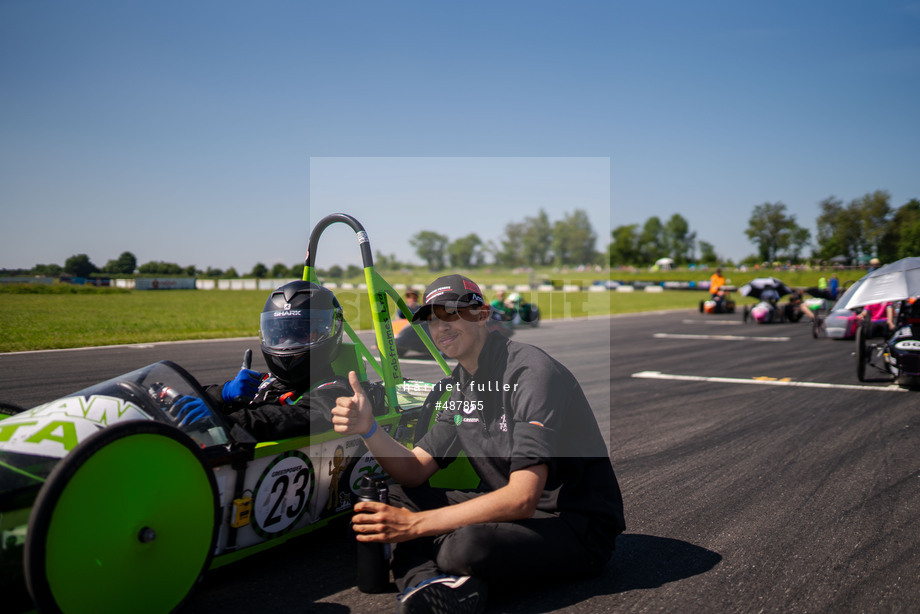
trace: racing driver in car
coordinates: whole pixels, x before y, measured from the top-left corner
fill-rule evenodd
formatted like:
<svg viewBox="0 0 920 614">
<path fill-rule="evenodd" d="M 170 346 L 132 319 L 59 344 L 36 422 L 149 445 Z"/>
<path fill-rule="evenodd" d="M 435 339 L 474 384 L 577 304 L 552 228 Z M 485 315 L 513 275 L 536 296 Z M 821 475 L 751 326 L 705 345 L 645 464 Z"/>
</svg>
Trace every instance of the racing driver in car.
<svg viewBox="0 0 920 614">
<path fill-rule="evenodd" d="M 488 586 L 533 585 L 545 580 L 584 575 L 602 570 L 612 553 L 616 536 L 624 530 L 622 499 L 604 439 L 580 385 L 570 371 L 542 350 L 487 331 L 490 311 L 477 284 L 456 273 L 439 278 L 426 288 L 423 304 L 412 321 L 428 321 L 437 348 L 458 363 L 450 378 L 438 384 L 451 395 L 444 401 L 430 430 L 410 450 L 377 426 L 371 404 L 353 372 L 348 375 L 355 392 L 338 400 L 332 414 L 336 432 L 360 434 L 382 468 L 398 483 L 389 489 L 391 505 L 375 502 L 357 502 L 353 522 L 358 541 L 394 544 L 391 567 L 400 595 L 399 612 L 482 612 Z M 477 490 L 454 490 L 431 487 L 427 479 L 457 458 L 464 451 L 481 482 Z"/>
<path fill-rule="evenodd" d="M 337 397 L 354 394 L 348 379 L 334 375 L 331 365 L 340 350 L 344 325 L 343 310 L 331 290 L 312 282 L 294 281 L 275 289 L 265 303 L 260 319 L 261 351 L 270 372 L 261 374 L 245 364 L 235 378 L 221 385 L 207 386 L 206 392 L 233 427 L 239 426 L 259 441 L 274 440 L 324 431 L 332 428 L 331 411 Z M 364 383 L 365 392 L 373 398 L 375 408 L 383 405 L 383 392 L 379 384 Z"/>
</svg>

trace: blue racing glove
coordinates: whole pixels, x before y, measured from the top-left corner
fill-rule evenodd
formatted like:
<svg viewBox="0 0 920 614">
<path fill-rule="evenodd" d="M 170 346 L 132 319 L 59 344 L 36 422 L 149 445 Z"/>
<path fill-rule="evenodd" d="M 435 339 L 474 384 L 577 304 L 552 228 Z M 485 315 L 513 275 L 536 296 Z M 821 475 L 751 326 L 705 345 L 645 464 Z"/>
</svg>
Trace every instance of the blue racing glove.
<svg viewBox="0 0 920 614">
<path fill-rule="evenodd" d="M 236 377 L 232 380 L 225 383 L 222 389 L 221 396 L 224 402 L 229 403 L 249 403 L 255 396 L 261 382 L 261 374 L 255 371 L 244 368 L 240 370 Z"/>
<path fill-rule="evenodd" d="M 172 410 L 175 414 L 178 427 L 192 425 L 210 416 L 211 412 L 203 400 L 199 398 L 191 396 L 181 396 L 173 405 Z"/>
</svg>

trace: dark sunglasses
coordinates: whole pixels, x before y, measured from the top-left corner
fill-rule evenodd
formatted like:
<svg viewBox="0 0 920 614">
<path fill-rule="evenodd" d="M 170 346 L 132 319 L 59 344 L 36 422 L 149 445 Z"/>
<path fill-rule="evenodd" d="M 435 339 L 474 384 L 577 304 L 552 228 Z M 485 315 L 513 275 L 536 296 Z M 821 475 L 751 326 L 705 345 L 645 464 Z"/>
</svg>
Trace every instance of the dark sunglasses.
<svg viewBox="0 0 920 614">
<path fill-rule="evenodd" d="M 474 322 L 479 319 L 478 314 L 473 314 L 470 307 L 464 307 L 456 309 L 446 308 L 436 304 L 429 313 L 427 320 L 429 321 L 436 319 L 445 322 L 453 322 L 462 317 L 465 321 Z"/>
</svg>

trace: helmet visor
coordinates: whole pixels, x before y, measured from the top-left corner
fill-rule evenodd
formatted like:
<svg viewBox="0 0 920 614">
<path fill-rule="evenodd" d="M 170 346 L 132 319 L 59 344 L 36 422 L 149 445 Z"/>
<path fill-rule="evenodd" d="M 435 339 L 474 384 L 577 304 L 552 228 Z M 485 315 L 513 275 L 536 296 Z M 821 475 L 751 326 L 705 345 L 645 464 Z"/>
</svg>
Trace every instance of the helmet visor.
<svg viewBox="0 0 920 614">
<path fill-rule="evenodd" d="M 302 348 L 328 340 L 336 336 L 342 324 L 341 312 L 336 310 L 291 310 L 287 311 L 278 311 L 262 312 L 260 320 L 260 331 L 263 348 L 274 350 L 284 350 Z"/>
</svg>

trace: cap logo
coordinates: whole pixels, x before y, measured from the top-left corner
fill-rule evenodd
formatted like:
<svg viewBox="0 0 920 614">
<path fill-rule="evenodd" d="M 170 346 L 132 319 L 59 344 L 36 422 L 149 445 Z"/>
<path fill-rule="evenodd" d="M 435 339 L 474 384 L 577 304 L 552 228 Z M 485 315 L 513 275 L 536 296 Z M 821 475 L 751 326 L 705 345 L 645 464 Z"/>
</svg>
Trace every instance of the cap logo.
<svg viewBox="0 0 920 614">
<path fill-rule="evenodd" d="M 434 298 L 446 292 L 451 290 L 451 286 L 442 286 L 433 290 L 427 295 L 426 294 L 425 302 L 430 302 Z"/>
<path fill-rule="evenodd" d="M 479 287 L 474 283 L 465 279 L 461 281 L 463 281 L 463 285 L 465 289 L 477 294 L 481 294 Z"/>
</svg>

